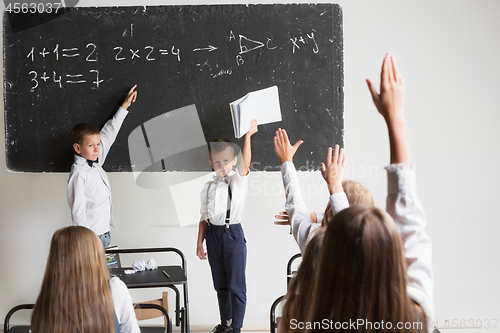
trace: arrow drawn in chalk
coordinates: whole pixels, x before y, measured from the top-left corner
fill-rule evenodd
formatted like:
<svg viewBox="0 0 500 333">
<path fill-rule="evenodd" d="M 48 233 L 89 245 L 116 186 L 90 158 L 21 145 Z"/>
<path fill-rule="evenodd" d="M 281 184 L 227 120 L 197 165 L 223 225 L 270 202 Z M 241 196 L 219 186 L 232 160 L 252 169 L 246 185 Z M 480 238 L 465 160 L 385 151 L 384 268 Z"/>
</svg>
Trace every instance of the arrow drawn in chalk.
<svg viewBox="0 0 500 333">
<path fill-rule="evenodd" d="M 238 54 L 243 54 L 257 49 L 265 46 L 265 44 L 259 41 L 252 40 L 242 35 L 239 35 L 240 53 Z"/>
<path fill-rule="evenodd" d="M 210 45 L 208 47 L 204 48 L 198 48 L 192 50 L 194 51 L 206 51 L 211 52 L 217 49 L 217 47 Z"/>
</svg>

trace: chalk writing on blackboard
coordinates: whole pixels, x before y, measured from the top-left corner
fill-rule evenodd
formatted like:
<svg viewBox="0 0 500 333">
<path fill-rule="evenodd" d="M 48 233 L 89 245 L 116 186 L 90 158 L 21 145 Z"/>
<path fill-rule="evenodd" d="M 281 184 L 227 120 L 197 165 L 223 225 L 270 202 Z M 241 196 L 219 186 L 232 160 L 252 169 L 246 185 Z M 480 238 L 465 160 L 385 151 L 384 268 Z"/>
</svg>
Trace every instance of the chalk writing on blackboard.
<svg viewBox="0 0 500 333">
<path fill-rule="evenodd" d="M 46 60 L 49 56 L 58 61 L 62 61 L 66 58 L 71 59 L 83 56 L 87 62 L 99 62 L 99 46 L 92 42 L 86 43 L 85 50 L 75 47 L 62 47 L 58 42 L 52 47 L 45 46 L 41 48 L 31 47 L 27 53 L 26 58 L 33 63 Z M 40 79 L 45 83 L 56 83 L 62 90 L 63 84 L 80 84 L 89 83 L 91 88 L 95 89 L 100 87 L 105 80 L 99 77 L 99 69 L 92 69 L 85 73 L 58 73 L 52 70 L 52 76 L 48 75 L 49 71 L 38 71 L 31 69 L 28 74 L 32 83 L 29 91 L 33 92 L 40 87 Z M 132 61 L 143 59 L 148 62 L 157 61 L 167 56 L 173 57 L 177 62 L 181 62 L 181 48 L 175 45 L 162 48 L 151 45 L 147 45 L 143 47 L 133 48 L 126 48 L 122 46 L 116 46 L 112 47 L 115 62 Z M 235 57 L 237 66 L 243 65 L 245 62 L 243 55 L 262 48 L 272 51 L 279 47 L 276 40 L 267 36 L 265 42 L 239 34 L 238 41 L 239 52 Z M 308 34 L 290 37 L 288 42 L 291 46 L 291 53 L 293 54 L 309 45 L 312 52 L 319 53 L 319 47 L 315 39 L 314 29 Z M 192 52 L 197 52 L 204 51 L 209 52 L 218 51 L 218 46 L 209 45 L 205 47 L 199 47 L 192 49 Z M 220 70 L 214 74 L 210 74 L 212 78 L 216 78 L 222 75 L 232 75 L 233 71 L 229 69 L 225 70 Z M 230 31 L 229 38 L 230 41 L 237 39 L 233 31 Z M 130 26 L 130 34 L 133 35 L 133 25 Z M 200 66 L 199 62 L 195 66 Z"/>
</svg>

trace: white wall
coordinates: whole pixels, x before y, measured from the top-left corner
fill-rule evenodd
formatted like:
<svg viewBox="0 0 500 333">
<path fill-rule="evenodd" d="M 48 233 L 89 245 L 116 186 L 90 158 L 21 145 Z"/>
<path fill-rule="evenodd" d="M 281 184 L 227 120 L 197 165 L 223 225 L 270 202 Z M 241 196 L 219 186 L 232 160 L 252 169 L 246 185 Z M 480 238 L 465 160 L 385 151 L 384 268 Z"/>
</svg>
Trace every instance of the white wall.
<svg viewBox="0 0 500 333">
<path fill-rule="evenodd" d="M 447 319 L 500 319 L 499 255 L 500 219 L 496 213 L 500 176 L 498 172 L 499 159 L 500 75 L 500 2 L 494 0 L 454 1 L 360 1 L 339 1 L 344 11 L 345 111 L 345 144 L 349 159 L 347 177 L 364 183 L 373 191 L 377 206 L 384 207 L 386 178 L 382 168 L 389 160 L 388 143 L 385 125 L 373 106 L 364 80 L 369 77 L 377 81 L 384 53 L 390 51 L 395 54 L 406 83 L 406 115 L 413 161 L 418 165 L 418 189 L 429 220 L 428 231 L 433 240 L 434 254 L 436 316 L 441 322 Z M 67 174 L 13 174 L 6 171 L 4 148 L 0 152 L 0 320 L 13 305 L 35 301 L 42 278 L 51 235 L 56 229 L 71 223 L 65 196 Z M 196 325 L 214 325 L 218 320 L 216 297 L 211 284 L 208 263 L 201 261 L 194 255 L 197 229 L 171 227 L 178 223 L 170 194 L 165 190 L 145 190 L 137 187 L 130 173 L 113 173 L 108 175 L 112 184 L 115 216 L 119 229 L 113 232 L 113 242 L 124 247 L 175 246 L 187 255 L 189 274 L 191 324 Z M 264 195 L 250 194 L 247 200 L 244 225 L 248 242 L 248 306 L 245 324 L 247 328 L 267 328 L 270 305 L 274 299 L 285 292 L 285 266 L 289 257 L 298 251 L 287 228 L 273 226 L 273 215 L 283 207 L 284 197 L 279 174 L 255 174 L 250 177 L 253 185 L 268 189 Z M 143 5 L 143 1 L 109 1 L 81 0 L 78 6 L 119 5 Z M 317 174 L 305 173 L 302 180 L 304 184 L 323 186 Z M 311 209 L 320 208 L 316 194 L 308 197 Z M 147 1 L 150 5 L 182 4 L 178 1 Z M 149 296 L 134 292 L 135 299 Z M 0 134 L 4 136 L 3 119 Z M 191 0 L 192 5 L 203 3 Z"/>
</svg>

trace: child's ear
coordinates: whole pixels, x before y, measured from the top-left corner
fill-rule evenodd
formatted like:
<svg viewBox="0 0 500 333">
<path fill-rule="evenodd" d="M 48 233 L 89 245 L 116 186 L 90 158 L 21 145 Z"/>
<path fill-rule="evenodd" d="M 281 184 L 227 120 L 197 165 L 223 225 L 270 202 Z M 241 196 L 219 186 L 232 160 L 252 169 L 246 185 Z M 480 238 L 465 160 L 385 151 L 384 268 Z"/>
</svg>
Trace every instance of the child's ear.
<svg viewBox="0 0 500 333">
<path fill-rule="evenodd" d="M 77 154 L 80 154 L 81 150 L 80 145 L 78 143 L 74 143 L 73 146 L 74 149 Z"/>
</svg>

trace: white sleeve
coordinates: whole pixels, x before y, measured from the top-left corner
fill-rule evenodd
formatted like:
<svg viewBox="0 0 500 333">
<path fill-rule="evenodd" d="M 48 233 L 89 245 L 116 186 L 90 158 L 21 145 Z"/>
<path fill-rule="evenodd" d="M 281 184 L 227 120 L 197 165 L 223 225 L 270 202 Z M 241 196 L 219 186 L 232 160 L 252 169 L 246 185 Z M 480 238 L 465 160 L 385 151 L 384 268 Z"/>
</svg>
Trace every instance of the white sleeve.
<svg viewBox="0 0 500 333">
<path fill-rule="evenodd" d="M 135 314 L 131 297 L 127 287 L 118 277 L 114 277 L 110 279 L 109 283 L 113 301 L 114 309 L 120 325 L 120 333 L 140 333 L 140 328 L 139 328 Z"/>
<path fill-rule="evenodd" d="M 76 225 L 85 227 L 90 228 L 87 220 L 86 209 L 87 201 L 85 195 L 85 178 L 83 173 L 76 172 L 71 174 L 68 181 L 67 192 L 68 203 L 70 207 L 73 224 Z"/>
<path fill-rule="evenodd" d="M 332 207 L 333 213 L 335 215 L 344 209 L 349 208 L 349 203 L 346 195 L 343 191 L 339 193 L 335 193 L 330 196 L 330 203 Z"/>
<path fill-rule="evenodd" d="M 103 165 L 111 147 L 115 140 L 122 125 L 124 120 L 128 113 L 128 111 L 120 107 L 113 117 L 109 120 L 106 123 L 103 127 L 100 132 L 101 136 L 101 145 L 99 155 L 99 164 Z"/>
<path fill-rule="evenodd" d="M 434 311 L 434 302 L 433 295 L 434 281 L 432 267 L 432 246 L 431 241 L 424 229 L 426 225 L 426 217 L 422 206 L 417 196 L 416 191 L 415 170 L 413 165 L 409 164 L 393 164 L 385 168 L 387 169 L 388 184 L 387 212 L 392 216 L 396 223 L 399 232 L 403 241 L 407 263 L 407 269 L 408 283 L 407 290 L 410 297 L 422 307 L 428 318 L 429 323 L 433 323 Z"/>
<path fill-rule="evenodd" d="M 201 213 L 200 221 L 206 221 L 207 219 L 207 197 L 208 193 L 207 193 L 209 185 L 210 187 L 211 182 L 207 182 L 204 186 L 201 192 L 200 197 L 200 215 Z"/>
<path fill-rule="evenodd" d="M 312 221 L 312 220 L 305 204 L 301 193 L 296 170 L 292 162 L 284 162 L 281 167 L 282 176 L 283 180 L 286 198 L 285 208 L 289 216 L 294 237 L 299 246 L 301 253 L 304 253 L 309 239 L 309 235 L 319 226 Z"/>
<path fill-rule="evenodd" d="M 314 212 L 316 216 L 316 224 L 317 222 L 318 226 L 320 226 L 324 217 L 324 211 L 318 211 Z"/>
</svg>

